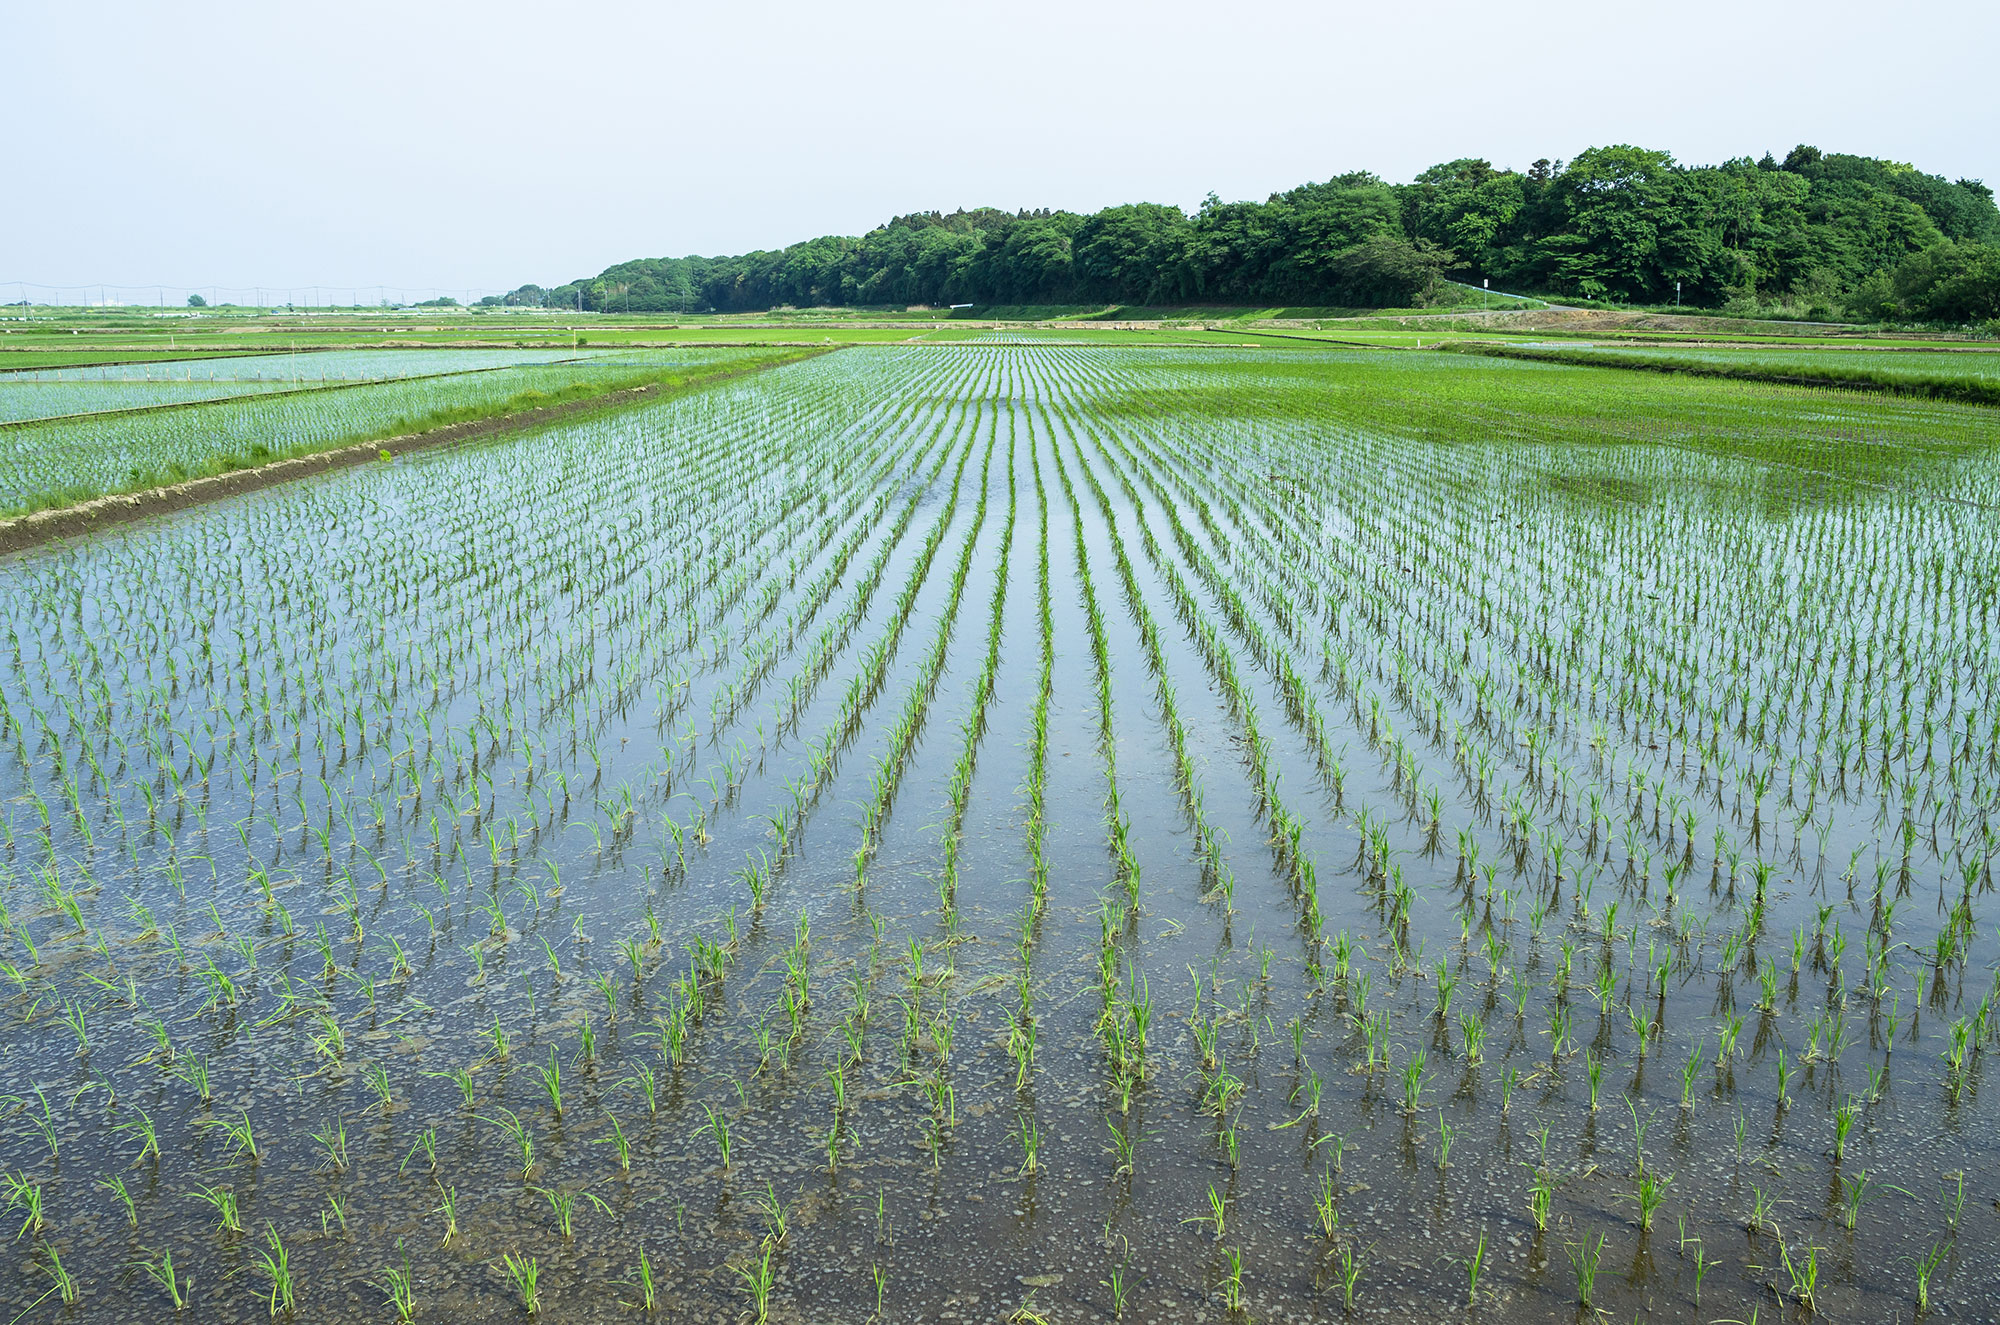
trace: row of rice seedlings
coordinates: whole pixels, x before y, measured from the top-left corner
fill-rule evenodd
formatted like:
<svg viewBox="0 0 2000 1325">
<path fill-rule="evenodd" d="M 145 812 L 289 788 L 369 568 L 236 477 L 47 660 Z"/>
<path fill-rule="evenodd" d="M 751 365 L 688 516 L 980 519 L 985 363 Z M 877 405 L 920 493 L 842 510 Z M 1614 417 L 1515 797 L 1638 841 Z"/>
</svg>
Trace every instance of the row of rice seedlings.
<svg viewBox="0 0 2000 1325">
<path fill-rule="evenodd" d="M 947 787 L 947 819 L 940 831 L 942 854 L 938 887 L 949 930 L 956 912 L 959 853 L 964 821 L 968 810 L 978 749 L 988 729 L 988 715 L 996 687 L 1018 502 L 1015 474 L 1013 415 L 1008 415 L 1007 510 L 1000 534 L 1000 553 L 996 561 L 993 588 L 987 608 L 988 630 L 980 671 L 972 686 L 971 707 L 960 729 L 960 752 Z M 986 494 L 982 478 L 981 510 Z M 990 464 L 990 441 L 986 463 Z"/>
</svg>

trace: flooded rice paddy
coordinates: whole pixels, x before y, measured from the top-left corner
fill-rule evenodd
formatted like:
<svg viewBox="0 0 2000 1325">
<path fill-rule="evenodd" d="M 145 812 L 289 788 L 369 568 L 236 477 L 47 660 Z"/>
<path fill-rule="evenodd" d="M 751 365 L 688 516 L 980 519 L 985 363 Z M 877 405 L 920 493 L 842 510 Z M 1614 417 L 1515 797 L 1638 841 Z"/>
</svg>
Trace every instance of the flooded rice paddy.
<svg viewBox="0 0 2000 1325">
<path fill-rule="evenodd" d="M 1983 1094 L 2000 972 L 1994 795 L 2000 780 L 2000 429 L 1976 408 L 1449 356 L 1037 346 L 857 348 L 628 411 L 272 489 L 0 565 L 0 924 L 0 1167 L 10 1223 L 0 1302 L 23 1320 L 1097 1321 L 1981 1318 L 2000 1287 L 1995 1103 Z"/>
</svg>

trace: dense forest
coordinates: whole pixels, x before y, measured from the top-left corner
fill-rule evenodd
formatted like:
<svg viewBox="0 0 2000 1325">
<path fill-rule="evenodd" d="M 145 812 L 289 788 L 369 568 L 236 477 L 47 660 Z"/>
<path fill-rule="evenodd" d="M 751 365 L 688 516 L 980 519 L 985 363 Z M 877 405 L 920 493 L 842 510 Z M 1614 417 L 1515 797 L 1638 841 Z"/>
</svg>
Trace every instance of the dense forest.
<svg viewBox="0 0 2000 1325">
<path fill-rule="evenodd" d="M 1359 171 L 1273 195 L 1263 202 L 1222 202 L 1212 194 L 1193 216 L 1172 205 L 1128 204 L 1094 212 L 980 210 L 903 215 L 858 238 L 832 235 L 741 256 L 639 259 L 554 288 L 524 285 L 503 301 L 610 311 L 732 311 L 815 305 L 1206 305 L 1348 307 L 1422 306 L 1455 280 L 1517 292 L 1632 304 L 1686 304 L 1741 313 L 1955 322 L 2000 318 L 2000 214 L 1991 189 L 1976 180 L 1950 181 L 1899 163 L 1797 147 L 1785 157 L 1685 167 L 1664 151 L 1612 145 L 1589 149 L 1570 162 L 1538 160 L 1524 174 L 1467 158 L 1432 167 L 1405 185 Z"/>
</svg>

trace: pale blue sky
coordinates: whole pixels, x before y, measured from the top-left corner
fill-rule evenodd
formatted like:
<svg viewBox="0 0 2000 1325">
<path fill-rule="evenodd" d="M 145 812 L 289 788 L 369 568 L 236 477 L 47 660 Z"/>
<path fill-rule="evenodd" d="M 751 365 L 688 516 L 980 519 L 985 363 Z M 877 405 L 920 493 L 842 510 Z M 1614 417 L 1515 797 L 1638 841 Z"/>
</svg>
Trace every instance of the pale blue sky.
<svg viewBox="0 0 2000 1325">
<path fill-rule="evenodd" d="M 125 4 L 1 2 L 0 299 L 16 299 L 14 281 L 168 287 L 325 285 L 483 292 L 586 275 L 627 257 L 747 251 L 826 233 L 858 233 L 900 212 L 965 205 L 1095 207 L 1117 202 L 1250 198 L 1357 167 L 1400 181 L 1438 160 L 1479 155 L 1513 168 L 1611 141 L 1659 147 L 1700 163 L 1799 143 L 1909 161 L 1930 172 L 1998 181 L 1992 63 L 2000 44 L 2000 6 L 1992 3 L 1521 3 L 1121 4 L 1065 3 L 553 4 L 549 3 Z"/>
</svg>

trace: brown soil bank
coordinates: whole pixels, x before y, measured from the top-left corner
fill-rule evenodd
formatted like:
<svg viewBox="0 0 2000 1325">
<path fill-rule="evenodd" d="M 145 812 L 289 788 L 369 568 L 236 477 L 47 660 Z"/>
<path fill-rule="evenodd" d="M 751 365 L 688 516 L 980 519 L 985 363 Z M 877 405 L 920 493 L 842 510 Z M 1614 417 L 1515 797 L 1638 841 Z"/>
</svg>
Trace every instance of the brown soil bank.
<svg viewBox="0 0 2000 1325">
<path fill-rule="evenodd" d="M 421 432 L 376 439 L 130 493 L 111 494 L 66 507 L 40 511 L 0 523 L 0 556 L 49 542 L 75 538 L 114 526 L 285 483 L 304 477 L 421 450 L 543 425 L 580 414 L 643 402 L 795 362 L 828 350 L 815 350 L 806 354 L 785 356 L 675 384 L 653 384 L 608 392 L 546 407 L 443 426 Z"/>
</svg>

